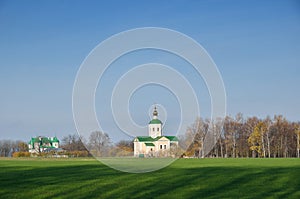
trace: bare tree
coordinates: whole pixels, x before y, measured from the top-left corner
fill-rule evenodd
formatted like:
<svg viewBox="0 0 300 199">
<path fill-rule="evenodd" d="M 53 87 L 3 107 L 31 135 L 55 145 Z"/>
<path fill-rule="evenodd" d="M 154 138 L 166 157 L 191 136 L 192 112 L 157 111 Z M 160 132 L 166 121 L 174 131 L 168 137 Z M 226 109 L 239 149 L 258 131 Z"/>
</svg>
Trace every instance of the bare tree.
<svg viewBox="0 0 300 199">
<path fill-rule="evenodd" d="M 12 153 L 19 150 L 18 143 L 20 141 L 6 140 L 0 140 L 0 156 L 5 157 L 9 157 L 13 154 Z"/>
<path fill-rule="evenodd" d="M 207 120 L 203 121 L 201 118 L 197 118 L 193 126 L 194 130 L 195 128 L 196 133 L 194 138 L 194 142 L 195 146 L 198 146 L 198 153 L 197 150 L 195 152 L 197 153 L 194 155 L 200 158 L 204 158 L 205 154 L 206 156 L 206 151 L 204 141 L 206 137 L 206 135 L 209 129 L 209 121 Z"/>
<path fill-rule="evenodd" d="M 116 148 L 117 147 L 121 149 L 123 149 L 127 151 L 133 152 L 134 146 L 132 141 L 128 140 L 121 140 L 116 144 Z"/>
<path fill-rule="evenodd" d="M 133 156 L 134 146 L 134 145 L 133 141 L 129 140 L 120 140 L 118 143 L 117 142 L 113 148 L 112 146 L 110 151 L 109 149 L 109 155 L 112 156 L 119 156 L 117 157 L 124 156 Z"/>
<path fill-rule="evenodd" d="M 105 156 L 107 155 L 109 151 L 109 147 L 111 146 L 111 142 L 109 137 L 108 134 L 99 131 L 95 131 L 91 133 L 89 137 L 89 148 L 92 152 L 98 156 Z"/>
<path fill-rule="evenodd" d="M 295 124 L 295 131 L 297 143 L 297 156 L 299 159 L 300 155 L 300 123 L 296 123 L 298 124 Z"/>
<path fill-rule="evenodd" d="M 83 142 L 83 137 L 80 136 L 76 134 L 70 134 L 62 138 L 62 148 L 69 151 L 86 151 L 86 149 Z"/>
<path fill-rule="evenodd" d="M 211 134 L 213 137 L 213 142 L 210 144 L 214 144 L 213 150 L 211 151 L 211 155 L 214 157 L 219 157 L 219 153 L 223 158 L 223 145 L 222 141 L 223 127 L 223 122 L 224 122 L 222 118 L 217 118 L 211 122 L 210 132 Z M 207 139 L 207 136 L 206 137 Z"/>
<path fill-rule="evenodd" d="M 230 151 L 231 157 L 236 157 L 236 151 L 238 135 L 238 131 L 240 127 L 237 122 L 239 120 L 240 120 L 239 116 L 237 116 L 236 120 L 228 116 L 225 119 L 224 126 L 225 140 L 226 140 L 225 144 L 226 146 L 225 148 L 226 152 L 226 156 L 228 156 Z"/>
<path fill-rule="evenodd" d="M 11 149 L 11 141 L 9 140 L 1 140 L 0 143 L 0 156 L 5 157 L 7 157 L 8 156 Z"/>
<path fill-rule="evenodd" d="M 204 141 L 206 134 L 208 130 L 209 125 L 208 124 L 208 119 L 207 121 L 203 121 L 202 118 L 196 118 L 195 122 L 192 125 L 188 127 L 183 139 L 181 136 L 180 140 L 184 140 L 185 141 L 180 141 L 179 146 L 180 144 L 181 148 L 186 149 L 186 155 L 190 156 L 192 155 L 196 157 L 204 157 Z"/>
<path fill-rule="evenodd" d="M 268 158 L 272 157 L 271 156 L 271 148 L 270 144 L 271 138 L 270 128 L 272 124 L 272 122 L 269 116 L 263 121 L 265 124 L 266 130 L 265 134 L 267 142 L 267 150 Z"/>
</svg>

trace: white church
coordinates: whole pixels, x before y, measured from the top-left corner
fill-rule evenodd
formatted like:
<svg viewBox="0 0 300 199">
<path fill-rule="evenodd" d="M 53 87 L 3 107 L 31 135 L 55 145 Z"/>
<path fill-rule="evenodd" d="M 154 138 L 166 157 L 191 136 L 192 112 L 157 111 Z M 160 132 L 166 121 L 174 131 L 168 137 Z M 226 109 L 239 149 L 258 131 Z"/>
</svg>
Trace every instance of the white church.
<svg viewBox="0 0 300 199">
<path fill-rule="evenodd" d="M 158 114 L 157 109 L 158 108 L 154 107 L 153 116 L 152 120 L 149 123 L 148 128 L 149 136 L 137 136 L 134 140 L 134 156 L 137 157 L 165 157 L 172 156 L 172 149 L 176 149 L 178 146 L 178 138 L 175 136 L 171 136 L 163 135 L 162 130 L 162 123 L 158 118 Z"/>
</svg>

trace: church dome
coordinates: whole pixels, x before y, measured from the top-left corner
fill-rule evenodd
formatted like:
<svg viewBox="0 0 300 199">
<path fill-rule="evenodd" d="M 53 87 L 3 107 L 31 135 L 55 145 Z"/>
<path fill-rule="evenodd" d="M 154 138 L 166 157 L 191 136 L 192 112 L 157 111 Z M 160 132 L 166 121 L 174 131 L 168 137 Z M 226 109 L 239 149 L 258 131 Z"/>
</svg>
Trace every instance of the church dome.
<svg viewBox="0 0 300 199">
<path fill-rule="evenodd" d="M 151 124 L 162 124 L 162 122 L 158 119 L 153 119 L 148 123 Z"/>
</svg>

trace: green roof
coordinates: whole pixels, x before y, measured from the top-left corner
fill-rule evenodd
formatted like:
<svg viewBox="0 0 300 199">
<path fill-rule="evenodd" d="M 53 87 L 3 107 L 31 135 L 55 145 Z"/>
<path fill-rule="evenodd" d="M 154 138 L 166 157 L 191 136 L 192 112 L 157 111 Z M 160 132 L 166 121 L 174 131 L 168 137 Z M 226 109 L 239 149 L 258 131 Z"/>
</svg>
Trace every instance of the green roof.
<svg viewBox="0 0 300 199">
<path fill-rule="evenodd" d="M 42 139 L 41 137 L 42 143 L 50 143 L 51 142 L 48 138 L 44 137 Z"/>
<path fill-rule="evenodd" d="M 175 136 L 159 136 L 155 138 L 153 138 L 149 136 L 137 136 L 139 137 L 135 137 L 137 138 L 139 142 L 151 142 L 156 141 L 163 137 L 164 137 L 170 140 L 171 141 L 178 141 L 178 138 Z"/>
<path fill-rule="evenodd" d="M 163 136 L 165 137 L 171 141 L 179 141 L 177 137 L 175 136 Z"/>
<path fill-rule="evenodd" d="M 150 136 L 138 136 L 137 138 L 139 142 L 149 142 L 150 141 L 151 142 L 155 140 Z"/>
<path fill-rule="evenodd" d="M 30 139 L 29 144 L 32 144 L 36 142 L 39 142 L 39 139 L 37 138 L 31 138 L 31 141 Z"/>
<path fill-rule="evenodd" d="M 53 142 L 59 142 L 58 138 L 56 137 L 54 137 L 52 141 Z"/>
<path fill-rule="evenodd" d="M 178 138 L 175 136 L 159 136 L 154 139 L 156 141 L 162 138 L 163 137 L 164 137 L 170 140 L 171 141 L 178 141 Z"/>
<path fill-rule="evenodd" d="M 156 146 L 152 143 L 145 143 L 146 146 Z"/>
<path fill-rule="evenodd" d="M 163 137 L 164 136 L 159 136 L 155 138 L 154 141 L 156 141 Z"/>
<path fill-rule="evenodd" d="M 33 145 L 35 143 L 50 143 L 52 144 L 54 142 L 58 142 L 60 141 L 56 138 L 58 137 L 54 137 L 51 141 L 51 138 L 45 137 L 41 137 L 41 141 L 39 138 L 40 137 L 35 137 L 37 138 L 31 138 L 31 140 L 27 143 Z"/>
<path fill-rule="evenodd" d="M 151 124 L 162 124 L 162 122 L 158 119 L 153 119 L 148 123 Z"/>
</svg>

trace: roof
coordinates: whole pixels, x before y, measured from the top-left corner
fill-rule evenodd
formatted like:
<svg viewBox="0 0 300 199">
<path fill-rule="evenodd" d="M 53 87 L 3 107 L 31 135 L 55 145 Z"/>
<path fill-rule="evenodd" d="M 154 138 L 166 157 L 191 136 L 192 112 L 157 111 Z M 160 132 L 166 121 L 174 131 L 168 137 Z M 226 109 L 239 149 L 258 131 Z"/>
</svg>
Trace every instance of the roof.
<svg viewBox="0 0 300 199">
<path fill-rule="evenodd" d="M 165 137 L 171 141 L 179 141 L 177 137 L 175 136 L 163 136 Z"/>
<path fill-rule="evenodd" d="M 151 124 L 162 124 L 162 122 L 158 119 L 153 119 L 148 123 Z"/>
<path fill-rule="evenodd" d="M 53 142 L 59 142 L 58 138 L 56 137 L 54 137 L 52 141 Z"/>
<path fill-rule="evenodd" d="M 164 137 L 170 140 L 171 141 L 178 141 L 178 138 L 175 136 L 159 136 L 155 138 L 153 138 L 149 136 L 137 136 L 139 137 L 135 137 L 137 138 L 139 142 L 153 142 L 158 140 L 162 138 L 163 137 Z"/>
<path fill-rule="evenodd" d="M 171 141 L 178 141 L 178 138 L 175 136 L 159 136 L 154 139 L 156 141 L 164 137 L 170 140 Z"/>
<path fill-rule="evenodd" d="M 146 146 L 156 146 L 152 143 L 145 143 Z"/>
<path fill-rule="evenodd" d="M 139 142 L 148 142 L 151 141 L 149 142 L 156 141 L 150 136 L 137 136 L 139 137 L 135 137 L 137 138 Z"/>
<path fill-rule="evenodd" d="M 51 138 L 45 137 L 38 137 L 34 138 L 30 138 L 32 139 L 27 143 L 33 145 L 35 143 L 48 143 L 59 142 L 58 138 L 56 137 Z"/>
<path fill-rule="evenodd" d="M 31 139 L 28 143 L 28 144 L 32 144 L 38 142 L 40 142 L 38 138 L 31 138 Z"/>
<path fill-rule="evenodd" d="M 50 140 L 48 138 L 44 137 L 42 139 L 41 137 L 42 143 L 50 143 Z"/>
</svg>

